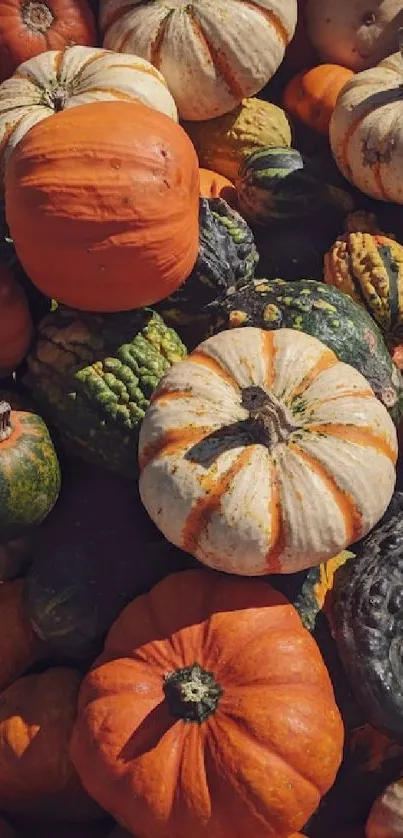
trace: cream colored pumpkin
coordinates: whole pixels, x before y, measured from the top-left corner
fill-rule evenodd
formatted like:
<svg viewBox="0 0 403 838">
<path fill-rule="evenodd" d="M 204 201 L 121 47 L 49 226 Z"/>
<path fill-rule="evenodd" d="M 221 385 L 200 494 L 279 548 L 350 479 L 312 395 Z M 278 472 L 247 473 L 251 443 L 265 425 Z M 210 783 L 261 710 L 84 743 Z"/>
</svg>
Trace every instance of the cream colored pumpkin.
<svg viewBox="0 0 403 838">
<path fill-rule="evenodd" d="M 177 121 L 177 111 L 174 101 L 160 72 L 143 59 L 129 55 L 118 55 L 111 51 L 90 47 L 74 46 L 66 50 L 45 52 L 21 64 L 14 75 L 0 85 L 0 168 L 4 171 L 7 160 L 13 149 L 32 126 L 60 110 L 83 104 L 105 100 L 138 100 L 162 112 Z"/>
<path fill-rule="evenodd" d="M 366 838 L 402 838 L 403 834 L 403 777 L 390 784 L 378 798 L 373 805 L 368 818 L 365 830 Z"/>
<path fill-rule="evenodd" d="M 396 430 L 384 406 L 376 399 L 367 381 L 353 368 L 339 361 L 333 352 L 315 338 L 287 328 L 272 332 L 245 327 L 222 332 L 204 342 L 185 360 L 168 371 L 152 399 L 141 428 L 139 450 L 141 499 L 149 514 L 166 538 L 210 567 L 242 575 L 295 572 L 325 561 L 368 532 L 378 521 L 388 505 L 394 488 L 397 447 Z"/>
<path fill-rule="evenodd" d="M 401 95 L 403 80 L 403 59 L 399 52 L 382 61 L 378 66 L 359 73 L 344 87 L 337 101 L 330 125 L 330 141 L 333 155 L 342 174 L 364 193 L 380 200 L 403 204 L 403 101 Z"/>
<path fill-rule="evenodd" d="M 307 0 L 306 9 L 307 27 L 310 39 L 324 61 L 339 64 L 357 72 L 374 66 L 397 49 L 399 28 L 403 26 L 403 9 L 401 0 Z"/>
<path fill-rule="evenodd" d="M 203 120 L 219 116 L 233 109 L 245 97 L 254 95 L 269 81 L 281 63 L 286 47 L 294 33 L 297 15 L 297 0 L 174 0 L 155 0 L 146 4 L 141 0 L 101 0 L 100 22 L 106 48 L 142 56 L 161 70 L 175 99 L 181 118 L 189 120 Z"/>
</svg>

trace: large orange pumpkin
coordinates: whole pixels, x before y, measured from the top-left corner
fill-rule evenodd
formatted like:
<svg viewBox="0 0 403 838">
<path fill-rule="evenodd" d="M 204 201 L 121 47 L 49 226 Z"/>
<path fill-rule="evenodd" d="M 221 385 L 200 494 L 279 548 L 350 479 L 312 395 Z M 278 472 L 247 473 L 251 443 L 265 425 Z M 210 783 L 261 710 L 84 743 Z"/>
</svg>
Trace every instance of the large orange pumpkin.
<svg viewBox="0 0 403 838">
<path fill-rule="evenodd" d="M 335 64 L 323 64 L 299 73 L 290 80 L 284 91 L 282 104 L 285 110 L 294 117 L 324 135 L 328 135 L 330 121 L 339 94 L 341 90 L 354 74 L 351 70 Z"/>
<path fill-rule="evenodd" d="M 24 359 L 30 344 L 33 328 L 27 300 L 22 289 L 10 274 L 5 264 L 0 261 L 0 378 L 10 375 Z"/>
<path fill-rule="evenodd" d="M 36 125 L 25 135 L 12 154 L 6 173 L 6 215 L 20 261 L 34 284 L 45 294 L 74 308 L 100 312 L 128 310 L 151 304 L 168 296 L 182 284 L 189 275 L 197 258 L 199 242 L 199 178 L 196 152 L 185 132 L 173 119 L 139 102 L 114 102 L 88 104 L 62 111 Z"/>
<path fill-rule="evenodd" d="M 71 755 L 85 788 L 98 803 L 134 834 L 156 838 L 246 838 L 282 838 L 302 827 L 334 780 L 342 755 L 343 725 L 335 702 L 331 682 L 315 641 L 303 626 L 295 609 L 265 582 L 232 578 L 203 570 L 190 570 L 168 576 L 149 593 L 128 605 L 111 629 L 102 655 L 84 680 L 79 699 L 79 712 L 71 742 Z"/>
<path fill-rule="evenodd" d="M 21 63 L 47 50 L 60 49 L 76 44 L 91 46 L 95 45 L 97 36 L 94 16 L 87 0 L 3 0 L 0 4 L 0 81 L 8 79 Z"/>
</svg>

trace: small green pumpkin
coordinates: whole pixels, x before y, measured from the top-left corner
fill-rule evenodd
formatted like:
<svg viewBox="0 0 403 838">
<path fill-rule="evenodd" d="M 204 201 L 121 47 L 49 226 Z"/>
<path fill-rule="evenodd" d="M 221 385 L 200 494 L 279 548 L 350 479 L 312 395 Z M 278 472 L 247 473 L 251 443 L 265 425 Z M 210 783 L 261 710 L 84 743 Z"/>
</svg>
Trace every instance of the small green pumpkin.
<svg viewBox="0 0 403 838">
<path fill-rule="evenodd" d="M 164 373 L 172 364 L 186 357 L 186 350 L 175 331 L 169 328 L 158 314 L 149 308 L 125 313 L 104 315 L 79 312 L 60 306 L 42 320 L 39 326 L 37 342 L 28 358 L 28 373 L 23 380 L 48 419 L 55 427 L 69 452 L 130 477 L 137 476 L 137 453 L 138 431 L 152 394 Z"/>
<path fill-rule="evenodd" d="M 380 331 L 370 316 L 362 307 L 357 305 L 345 294 L 324 284 L 309 280 L 294 282 L 261 279 L 250 281 L 219 299 L 210 308 L 212 331 L 247 326 L 269 329 L 291 328 L 303 331 L 317 338 L 334 351 L 340 360 L 353 366 L 360 371 L 369 382 L 376 395 L 388 410 L 394 421 L 398 423 L 403 411 L 403 386 L 401 374 L 391 359 Z"/>
<path fill-rule="evenodd" d="M 58 459 L 46 426 L 41 417 L 35 413 L 27 411 L 13 410 L 8 402 L 2 401 L 0 405 L 0 542 L 4 543 L 24 535 L 33 527 L 42 522 L 57 501 L 61 483 L 61 477 Z"/>
<path fill-rule="evenodd" d="M 350 195 L 337 187 L 327 184 L 308 169 L 299 151 L 292 148 L 273 148 L 267 147 L 252 153 L 243 164 L 236 182 L 240 212 L 249 220 L 257 224 L 266 224 L 270 222 L 311 216 L 332 206 L 345 214 L 353 209 L 354 204 Z"/>
</svg>

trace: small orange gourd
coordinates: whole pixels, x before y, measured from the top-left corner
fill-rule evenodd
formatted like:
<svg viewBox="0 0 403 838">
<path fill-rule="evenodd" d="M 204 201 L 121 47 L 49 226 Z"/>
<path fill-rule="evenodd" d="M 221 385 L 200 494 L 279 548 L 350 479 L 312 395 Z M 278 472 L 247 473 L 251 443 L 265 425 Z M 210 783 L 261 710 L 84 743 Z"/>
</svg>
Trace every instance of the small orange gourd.
<svg viewBox="0 0 403 838">
<path fill-rule="evenodd" d="M 350 69 L 334 64 L 322 64 L 301 72 L 290 80 L 284 91 L 282 104 L 284 108 L 290 115 L 324 135 L 328 135 L 330 120 L 339 94 L 341 90 L 354 74 Z"/>
<path fill-rule="evenodd" d="M 33 327 L 27 300 L 22 289 L 11 275 L 6 265 L 0 261 L 0 378 L 10 375 L 19 365 L 26 356 L 32 337 Z"/>
<path fill-rule="evenodd" d="M 220 197 L 227 201 L 231 206 L 235 207 L 237 202 L 237 194 L 234 184 L 227 178 L 211 170 L 203 168 L 199 168 L 200 186 L 200 196 L 206 198 L 215 198 Z"/>
</svg>

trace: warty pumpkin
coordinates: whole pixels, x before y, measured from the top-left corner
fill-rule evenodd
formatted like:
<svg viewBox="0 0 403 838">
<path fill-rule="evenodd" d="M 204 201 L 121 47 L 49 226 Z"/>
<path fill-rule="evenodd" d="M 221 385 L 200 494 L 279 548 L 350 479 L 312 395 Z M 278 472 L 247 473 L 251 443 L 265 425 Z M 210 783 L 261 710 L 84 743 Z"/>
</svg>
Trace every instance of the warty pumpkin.
<svg viewBox="0 0 403 838">
<path fill-rule="evenodd" d="M 386 788 L 373 804 L 366 823 L 365 832 L 365 838 L 400 838 L 403 834 L 403 777 L 400 777 L 386 787 Z"/>
<path fill-rule="evenodd" d="M 329 132 L 329 124 L 339 94 L 344 86 L 353 76 L 353 71 L 339 65 L 331 64 L 322 64 L 302 71 L 291 79 L 286 86 L 283 94 L 282 103 L 285 110 L 290 114 L 318 132 L 327 136 Z"/>
<path fill-rule="evenodd" d="M 25 358 L 32 338 L 33 327 L 28 304 L 24 293 L 4 263 L 0 259 L 0 378 L 11 375 Z"/>
<path fill-rule="evenodd" d="M 99 817 L 101 813 L 96 803 L 87 796 L 80 783 L 69 756 L 69 742 L 76 714 L 78 694 L 82 676 L 76 669 L 65 667 L 54 667 L 41 673 L 28 675 L 19 679 L 0 694 L 0 807 L 5 812 L 23 817 L 67 819 L 71 821 L 82 821 Z"/>
<path fill-rule="evenodd" d="M 385 59 L 378 65 L 355 75 L 344 87 L 337 101 L 330 123 L 330 140 L 333 155 L 341 173 L 359 189 L 366 194 L 381 201 L 388 201 L 398 204 L 403 204 L 403 181 L 400 162 L 403 152 L 403 132 L 401 128 L 401 103 L 400 92 L 403 81 L 403 58 L 401 52 L 397 52 Z M 403 9 L 399 16 L 403 24 Z"/>
<path fill-rule="evenodd" d="M 143 307 L 169 295 L 187 278 L 195 263 L 198 251 L 199 174 L 196 152 L 184 131 L 174 120 L 139 102 L 115 102 L 91 103 L 60 112 L 33 127 L 17 145 L 6 170 L 6 215 L 18 257 L 31 280 L 44 294 L 74 308 L 99 312 L 114 312 Z"/>
<path fill-rule="evenodd" d="M 214 171 L 226 177 L 232 182 L 236 180 L 243 161 L 253 152 L 263 147 L 274 146 L 290 147 L 291 143 L 291 128 L 285 112 L 278 106 L 257 98 L 251 97 L 242 100 L 238 107 L 220 117 L 205 121 L 184 122 L 183 124 L 195 147 L 201 166 Z"/>
<path fill-rule="evenodd" d="M 10 77 L 21 63 L 47 50 L 62 49 L 77 44 L 91 46 L 95 45 L 97 37 L 95 19 L 87 0 L 15 0 L 8 0 L 0 4 L 0 82 Z"/>
<path fill-rule="evenodd" d="M 396 48 L 399 30 L 403 23 L 403 14 L 400 0 L 328 0 L 306 0 L 306 15 L 308 36 L 324 61 L 333 62 L 357 71 L 372 67 L 385 57 L 393 53 Z"/>
<path fill-rule="evenodd" d="M 142 56 L 156 66 L 162 72 L 175 99 L 181 119 L 205 120 L 225 114 L 240 103 L 243 97 L 251 96 L 261 90 L 277 70 L 284 56 L 285 49 L 294 32 L 297 18 L 297 0 L 215 0 L 194 0 L 190 4 L 184 0 L 167 3 L 162 0 L 145 4 L 139 0 L 102 0 L 100 11 L 100 23 L 104 36 L 103 44 L 106 48 Z"/>
<path fill-rule="evenodd" d="M 253 835 L 259 838 L 287 836 L 304 824 L 334 780 L 342 755 L 343 729 L 331 683 L 317 646 L 286 599 L 266 583 L 232 578 L 202 570 L 192 570 L 168 576 L 148 594 L 133 601 L 121 614 L 108 635 L 104 651 L 84 680 L 79 696 L 79 711 L 71 742 L 71 757 L 88 792 L 128 830 L 161 838 L 194 836 L 198 838 Z M 106 717 L 110 734 L 104 736 Z"/>
<path fill-rule="evenodd" d="M 376 399 L 366 379 L 353 368 L 338 361 L 336 355 L 317 339 L 290 329 L 268 332 L 251 326 L 222 332 L 200 344 L 188 359 L 177 364 L 165 375 L 153 396 L 141 428 L 139 446 L 140 496 L 149 514 L 166 538 L 212 568 L 243 575 L 293 572 L 325 562 L 370 530 L 385 511 L 393 492 L 397 451 L 396 430 L 384 406 Z"/>
<path fill-rule="evenodd" d="M 0 583 L 0 692 L 6 688 L 18 678 L 44 654 L 44 646 L 34 632 L 28 618 L 23 599 L 23 584 L 21 579 L 9 582 Z"/>
<path fill-rule="evenodd" d="M 23 63 L 15 74 L 0 86 L 0 169 L 4 173 L 7 161 L 13 149 L 27 132 L 37 123 L 59 111 L 78 105 L 101 101 L 139 101 L 164 113 L 177 121 L 177 112 L 175 104 L 161 73 L 148 62 L 136 56 L 121 55 L 94 47 L 74 46 L 64 50 L 49 50 Z"/>
</svg>

